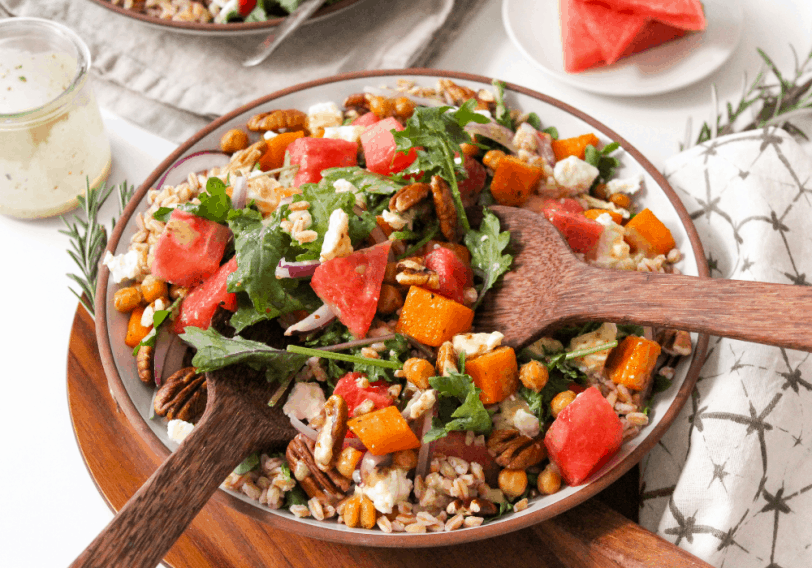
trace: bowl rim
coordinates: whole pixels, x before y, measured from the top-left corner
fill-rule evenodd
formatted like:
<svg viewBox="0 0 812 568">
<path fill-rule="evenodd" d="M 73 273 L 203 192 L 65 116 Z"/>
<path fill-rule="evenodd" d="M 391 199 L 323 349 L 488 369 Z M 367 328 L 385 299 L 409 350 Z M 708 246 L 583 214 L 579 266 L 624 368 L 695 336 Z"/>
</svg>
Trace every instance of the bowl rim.
<svg viewBox="0 0 812 568">
<path fill-rule="evenodd" d="M 89 0 L 92 2 L 116 13 L 152 26 L 158 26 L 166 30 L 179 32 L 194 33 L 209 33 L 217 36 L 221 36 L 269 31 L 281 24 L 285 18 L 279 17 L 259 22 L 215 23 L 183 22 L 185 21 L 166 20 L 124 8 L 123 6 L 115 5 L 109 0 Z M 304 24 L 310 24 L 356 3 L 360 0 L 340 0 L 333 5 L 319 8 Z"/>
<path fill-rule="evenodd" d="M 312 538 L 345 544 L 386 547 L 429 547 L 459 544 L 489 538 L 524 528 L 558 515 L 592 497 L 613 483 L 641 460 L 659 441 L 684 406 L 699 376 L 705 358 L 709 336 L 701 333 L 698 338 L 684 382 L 660 422 L 649 431 L 645 439 L 628 455 L 608 471 L 582 489 L 542 509 L 507 518 L 469 530 L 418 534 L 397 533 L 389 534 L 370 531 L 341 531 L 274 514 L 244 501 L 218 488 L 212 497 L 217 501 L 272 527 Z M 390 77 L 436 77 L 472 81 L 490 84 L 493 79 L 478 75 L 427 68 L 411 68 L 355 72 L 336 75 L 287 87 L 250 102 L 215 120 L 183 143 L 153 171 L 138 189 L 123 212 L 111 235 L 106 249 L 113 254 L 128 221 L 150 188 L 168 168 L 201 139 L 227 122 L 253 108 L 283 96 L 327 84 L 363 78 Z M 506 90 L 517 92 L 558 108 L 589 124 L 621 145 L 657 183 L 676 210 L 696 258 L 698 278 L 710 278 L 706 257 L 696 229 L 686 209 L 663 175 L 637 149 L 608 127 L 585 113 L 550 96 L 510 83 L 505 83 Z M 112 395 L 134 428 L 154 453 L 164 460 L 172 453 L 147 425 L 130 398 L 116 367 L 107 329 L 106 301 L 109 271 L 103 264 L 100 268 L 96 297 L 96 334 L 100 356 Z"/>
</svg>

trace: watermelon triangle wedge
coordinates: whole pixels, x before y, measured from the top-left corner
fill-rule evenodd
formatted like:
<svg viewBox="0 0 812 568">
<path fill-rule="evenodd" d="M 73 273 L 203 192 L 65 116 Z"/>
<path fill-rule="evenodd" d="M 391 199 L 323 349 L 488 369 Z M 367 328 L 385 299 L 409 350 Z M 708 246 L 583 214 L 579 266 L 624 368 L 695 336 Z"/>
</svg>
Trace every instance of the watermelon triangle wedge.
<svg viewBox="0 0 812 568">
<path fill-rule="evenodd" d="M 316 270 L 311 281 L 311 286 L 314 291 L 331 309 L 356 338 L 365 338 L 376 312 L 391 243 L 387 241 L 368 248 L 359 250 L 345 257 L 335 258 L 322 263 Z"/>
</svg>

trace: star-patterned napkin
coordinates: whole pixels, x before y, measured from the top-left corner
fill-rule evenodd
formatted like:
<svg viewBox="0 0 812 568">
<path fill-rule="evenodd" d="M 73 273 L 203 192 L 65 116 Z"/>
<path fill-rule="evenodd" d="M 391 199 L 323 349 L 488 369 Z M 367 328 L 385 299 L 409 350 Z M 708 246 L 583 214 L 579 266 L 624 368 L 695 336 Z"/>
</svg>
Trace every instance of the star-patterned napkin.
<svg viewBox="0 0 812 568">
<path fill-rule="evenodd" d="M 643 461 L 641 524 L 717 567 L 738 568 L 803 568 L 812 566 L 812 357 L 808 353 L 713 337 L 708 356 L 690 400 L 662 440 Z M 666 162 L 665 175 L 688 209 L 701 237 L 713 277 L 804 285 L 812 284 L 812 160 L 789 134 L 775 127 L 717 138 L 675 156 Z"/>
</svg>

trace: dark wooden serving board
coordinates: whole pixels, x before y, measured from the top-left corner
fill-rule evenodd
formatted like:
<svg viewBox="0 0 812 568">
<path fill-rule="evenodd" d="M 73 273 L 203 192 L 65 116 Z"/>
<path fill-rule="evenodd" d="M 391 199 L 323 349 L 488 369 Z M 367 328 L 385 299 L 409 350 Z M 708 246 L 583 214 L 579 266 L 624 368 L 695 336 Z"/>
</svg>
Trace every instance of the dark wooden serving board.
<svg viewBox="0 0 812 568">
<path fill-rule="evenodd" d="M 335 544 L 311 539 L 278 530 L 213 500 L 208 503 L 167 555 L 164 562 L 173 568 L 250 568 L 273 567 L 398 568 L 441 565 L 450 568 L 469 568 L 473 566 L 531 566 L 541 568 L 643 568 L 658 567 L 681 568 L 710 566 L 630 521 L 628 517 L 637 518 L 637 472 L 636 468 L 597 497 L 553 519 L 530 528 L 495 538 L 463 545 L 426 549 L 381 549 Z M 160 464 L 160 460 L 143 442 L 113 401 L 98 355 L 93 320 L 81 306 L 77 309 L 70 339 L 67 367 L 68 403 L 78 446 L 96 486 L 112 510 L 118 511 Z"/>
</svg>

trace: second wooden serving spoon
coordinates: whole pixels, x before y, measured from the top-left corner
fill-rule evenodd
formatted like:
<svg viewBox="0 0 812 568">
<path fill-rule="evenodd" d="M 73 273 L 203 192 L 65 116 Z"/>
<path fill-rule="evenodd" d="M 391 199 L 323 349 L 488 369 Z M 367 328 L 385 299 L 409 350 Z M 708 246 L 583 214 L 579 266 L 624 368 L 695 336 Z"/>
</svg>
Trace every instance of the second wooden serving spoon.
<svg viewBox="0 0 812 568">
<path fill-rule="evenodd" d="M 489 296 L 477 312 L 475 327 L 481 331 L 499 330 L 505 337 L 502 343 L 515 347 L 523 346 L 542 336 L 546 330 L 565 324 L 589 321 L 605 321 L 686 330 L 812 352 L 812 287 L 733 280 L 701 278 L 691 276 L 605 269 L 588 265 L 576 257 L 556 228 L 542 216 L 527 210 L 495 205 L 492 209 L 500 220 L 502 229 L 510 231 L 514 262 L 500 286 L 489 292 Z"/>
</svg>

